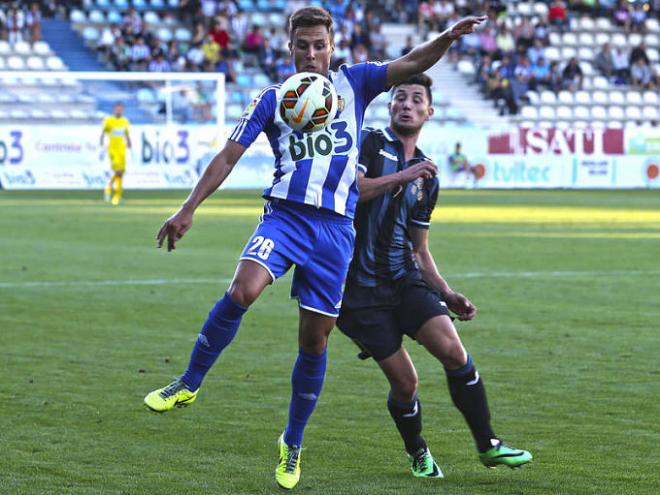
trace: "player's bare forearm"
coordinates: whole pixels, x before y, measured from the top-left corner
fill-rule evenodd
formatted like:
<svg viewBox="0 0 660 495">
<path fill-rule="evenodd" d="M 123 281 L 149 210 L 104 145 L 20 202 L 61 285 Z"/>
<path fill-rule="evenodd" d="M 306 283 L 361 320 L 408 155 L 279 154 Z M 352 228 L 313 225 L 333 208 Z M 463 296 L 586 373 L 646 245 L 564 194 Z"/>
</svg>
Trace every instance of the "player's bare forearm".
<svg viewBox="0 0 660 495">
<path fill-rule="evenodd" d="M 246 147 L 232 141 L 228 141 L 225 147 L 217 154 L 213 157 L 205 171 L 182 206 L 182 209 L 188 210 L 192 212 L 225 181 L 244 152 Z"/>
<path fill-rule="evenodd" d="M 430 68 L 441 59 L 454 41 L 467 34 L 474 32 L 475 27 L 486 19 L 485 15 L 478 17 L 467 17 L 462 19 L 452 26 L 447 29 L 434 39 L 417 46 L 407 54 L 393 61 L 388 65 L 387 76 L 387 85 L 391 86 L 400 82 L 416 74 L 424 72 Z"/>
<path fill-rule="evenodd" d="M 401 187 L 401 172 L 376 178 L 368 178 L 362 175 L 359 178 L 358 187 L 359 185 L 359 197 L 358 202 L 364 202 L 369 201 L 397 187 Z"/>
<path fill-rule="evenodd" d="M 423 278 L 428 285 L 445 297 L 453 292 L 448 284 L 439 272 L 432 254 L 428 249 L 423 249 L 414 253 Z"/>
</svg>

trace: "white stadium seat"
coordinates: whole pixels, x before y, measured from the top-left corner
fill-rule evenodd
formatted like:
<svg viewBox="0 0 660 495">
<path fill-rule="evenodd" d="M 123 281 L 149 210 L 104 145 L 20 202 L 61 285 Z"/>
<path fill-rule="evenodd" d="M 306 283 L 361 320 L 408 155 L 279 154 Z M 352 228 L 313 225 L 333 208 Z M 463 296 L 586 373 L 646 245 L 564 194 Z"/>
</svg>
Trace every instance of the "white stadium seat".
<svg viewBox="0 0 660 495">
<path fill-rule="evenodd" d="M 472 61 L 466 60 L 462 60 L 458 63 L 457 67 L 459 72 L 464 75 L 472 75 L 475 73 L 475 69 L 474 64 Z"/>
<path fill-rule="evenodd" d="M 595 24 L 595 28 L 600 31 L 608 31 L 612 29 L 614 27 L 609 19 L 604 17 L 600 17 L 596 20 Z"/>
<path fill-rule="evenodd" d="M 530 90 L 525 93 L 525 95 L 530 102 L 530 103 L 535 104 L 535 105 L 539 103 L 540 99 L 539 95 L 536 91 Z"/>
<path fill-rule="evenodd" d="M 558 129 L 563 130 L 567 130 L 571 128 L 572 126 L 573 125 L 569 122 L 565 121 L 556 121 L 555 124 L 555 128 Z"/>
<path fill-rule="evenodd" d="M 596 29 L 596 25 L 592 19 L 588 17 L 581 17 L 579 23 L 579 29 L 581 30 L 588 31 L 592 31 Z"/>
<path fill-rule="evenodd" d="M 573 114 L 571 108 L 567 106 L 557 106 L 556 117 L 559 119 L 571 120 L 573 118 Z"/>
<path fill-rule="evenodd" d="M 595 75 L 595 72 L 591 63 L 586 61 L 581 61 L 580 64 L 579 64 L 583 72 L 583 75 L 587 77 L 591 77 Z M 580 49 L 580 51 L 585 50 L 590 50 L 585 48 L 586 49 Z"/>
<path fill-rule="evenodd" d="M 623 124 L 621 121 L 615 120 L 610 120 L 608 123 L 608 128 L 620 129 L 623 128 Z"/>
<path fill-rule="evenodd" d="M 609 103 L 609 99 L 607 93 L 603 91 L 594 91 L 592 94 L 592 100 L 594 104 L 605 104 Z"/>
<path fill-rule="evenodd" d="M 589 92 L 585 91 L 577 91 L 574 96 L 575 104 L 590 105 L 591 103 L 591 96 Z"/>
<path fill-rule="evenodd" d="M 603 120 L 607 118 L 607 112 L 604 106 L 597 105 L 592 107 L 591 108 L 591 115 L 592 119 L 599 120 Z"/>
<path fill-rule="evenodd" d="M 642 103 L 642 96 L 640 92 L 633 90 L 627 92 L 626 97 L 627 103 L 630 105 L 641 105 Z"/>
<path fill-rule="evenodd" d="M 100 36 L 99 30 L 93 27 L 89 26 L 84 28 L 82 32 L 82 36 L 85 41 L 89 43 L 94 44 L 99 40 Z"/>
<path fill-rule="evenodd" d="M 602 89 L 606 89 L 610 86 L 608 80 L 604 77 L 600 76 L 596 76 L 593 80 L 593 87 L 595 88 Z"/>
<path fill-rule="evenodd" d="M 32 109 L 30 112 L 31 117 L 34 119 L 45 119 L 49 118 L 49 113 L 43 110 L 39 109 Z"/>
<path fill-rule="evenodd" d="M 13 51 L 17 54 L 25 56 L 29 55 L 31 53 L 31 49 L 30 44 L 24 41 L 20 41 L 15 43 L 13 47 Z"/>
<path fill-rule="evenodd" d="M 7 67 L 11 70 L 24 70 L 25 68 L 25 64 L 23 58 L 15 55 L 11 55 L 7 60 Z"/>
<path fill-rule="evenodd" d="M 642 114 L 645 120 L 658 121 L 659 117 L 658 112 L 658 108 L 655 106 L 645 106 L 643 109 Z"/>
<path fill-rule="evenodd" d="M 625 103 L 625 98 L 623 92 L 622 92 L 618 90 L 614 90 L 609 93 L 609 104 L 624 105 Z"/>
<path fill-rule="evenodd" d="M 578 56 L 577 55 L 577 49 L 571 46 L 564 46 L 561 51 L 561 54 L 564 61 L 568 61 L 570 58 Z"/>
<path fill-rule="evenodd" d="M 6 67 L 6 63 L 4 57 L 0 56 L 0 70 L 5 70 Z"/>
<path fill-rule="evenodd" d="M 148 11 L 144 13 L 144 22 L 148 24 L 153 25 L 160 24 L 160 20 L 159 15 L 152 11 Z"/>
<path fill-rule="evenodd" d="M 38 41 L 34 43 L 33 48 L 34 53 L 38 55 L 50 55 L 51 51 L 50 47 L 47 42 L 43 41 Z"/>
<path fill-rule="evenodd" d="M 538 112 L 536 108 L 531 106 L 524 106 L 521 111 L 521 117 L 526 118 L 524 119 L 536 120 L 538 117 Z"/>
<path fill-rule="evenodd" d="M 532 7 L 529 3 L 525 2 L 518 2 L 517 13 L 522 16 L 526 16 L 528 17 L 532 15 Z"/>
<path fill-rule="evenodd" d="M 575 119 L 589 119 L 590 117 L 590 113 L 588 107 L 584 106 L 576 106 L 574 109 L 573 114 Z"/>
<path fill-rule="evenodd" d="M 572 105 L 574 101 L 573 93 L 569 91 L 564 90 L 559 92 L 557 96 L 558 102 L 567 105 Z"/>
<path fill-rule="evenodd" d="M 606 127 L 606 123 L 603 121 L 595 120 L 590 122 L 590 127 L 593 129 L 603 129 Z"/>
<path fill-rule="evenodd" d="M 583 32 L 578 35 L 578 43 L 580 47 L 593 47 L 595 44 L 595 40 L 593 34 L 587 32 Z"/>
<path fill-rule="evenodd" d="M 644 38 L 645 42 L 648 47 L 653 47 L 658 48 L 660 45 L 660 37 L 656 34 L 652 33 L 648 33 Z"/>
<path fill-rule="evenodd" d="M 587 46 L 582 46 L 578 48 L 578 59 L 582 62 L 586 61 L 590 61 L 594 59 L 595 55 L 594 51 L 591 47 Z M 581 66 L 584 71 L 584 67 L 581 63 Z"/>
<path fill-rule="evenodd" d="M 648 31 L 652 33 L 656 33 L 660 31 L 660 25 L 657 19 L 650 17 L 652 18 L 647 18 L 646 23 L 646 27 Z"/>
<path fill-rule="evenodd" d="M 37 56 L 29 56 L 26 63 L 29 70 L 45 70 L 45 65 L 42 57 Z"/>
<path fill-rule="evenodd" d="M 546 48 L 545 53 L 545 57 L 550 61 L 558 61 L 561 59 L 561 55 L 559 50 L 558 48 L 553 46 L 550 46 Z"/>
<path fill-rule="evenodd" d="M 567 32 L 563 34 L 562 39 L 562 43 L 565 47 L 567 45 L 571 46 L 574 46 L 578 44 L 577 37 L 574 33 L 570 32 Z"/>
<path fill-rule="evenodd" d="M 86 22 L 87 18 L 84 12 L 80 10 L 76 9 L 75 9 L 73 10 L 72 10 L 69 18 L 72 23 L 75 24 L 80 24 Z"/>
<path fill-rule="evenodd" d="M 553 91 L 545 90 L 540 93 L 540 103 L 548 105 L 555 104 L 557 100 L 555 93 Z"/>
<path fill-rule="evenodd" d="M 610 106 L 608 110 L 608 114 L 610 119 L 615 120 L 624 120 L 625 116 L 623 108 L 619 106 Z"/>
<path fill-rule="evenodd" d="M 104 24 L 106 21 L 105 16 L 102 11 L 96 10 L 92 10 L 89 14 L 88 18 L 89 22 L 100 24 Z"/>
<path fill-rule="evenodd" d="M 544 105 L 539 108 L 539 118 L 544 119 L 550 120 L 554 120 L 555 118 L 555 111 L 553 107 Z"/>
<path fill-rule="evenodd" d="M 60 58 L 56 56 L 51 56 L 46 59 L 46 64 L 49 70 L 57 71 L 62 70 L 66 70 L 66 67 Z"/>
<path fill-rule="evenodd" d="M 158 29 L 156 35 L 158 39 L 164 42 L 169 42 L 172 38 L 172 32 L 167 28 L 162 27 Z"/>
<path fill-rule="evenodd" d="M 628 106 L 625 111 L 626 113 L 626 118 L 629 120 L 641 120 L 642 118 L 642 114 L 640 108 L 636 106 Z"/>
<path fill-rule="evenodd" d="M 632 33 L 628 35 L 628 45 L 634 47 L 638 45 L 642 42 L 643 39 L 641 34 L 637 33 Z"/>
<path fill-rule="evenodd" d="M 610 41 L 611 46 L 616 47 L 628 48 L 627 47 L 627 40 L 625 36 L 621 33 L 615 33 L 615 34 L 611 36 Z"/>
<path fill-rule="evenodd" d="M 50 114 L 51 118 L 58 119 L 67 119 L 69 118 L 69 114 L 65 111 L 60 109 L 52 109 L 54 110 L 50 110 Z"/>
<path fill-rule="evenodd" d="M 585 129 L 589 127 L 590 126 L 588 122 L 584 120 L 575 120 L 573 123 L 573 127 L 579 129 Z"/>
<path fill-rule="evenodd" d="M 541 2 L 536 2 L 535 4 L 534 2 L 533 10 L 535 14 L 541 17 L 543 17 L 547 16 L 548 11 L 548 7 L 545 3 Z"/>
<path fill-rule="evenodd" d="M 175 37 L 177 41 L 184 42 L 188 42 L 192 39 L 192 35 L 189 29 L 183 28 L 178 28 L 175 32 Z"/>
<path fill-rule="evenodd" d="M 561 45 L 561 35 L 558 33 L 553 31 L 549 33 L 549 37 L 548 38 L 550 45 Z"/>
<path fill-rule="evenodd" d="M 654 105 L 658 105 L 659 99 L 658 95 L 656 92 L 652 91 L 645 91 L 643 95 L 643 101 L 645 104 Z"/>
<path fill-rule="evenodd" d="M 554 121 L 542 121 L 538 122 L 538 127 L 545 129 L 550 129 L 554 127 L 555 125 Z"/>
<path fill-rule="evenodd" d="M 649 59 L 652 64 L 657 62 L 660 60 L 660 56 L 658 50 L 654 48 L 653 48 L 648 47 L 646 51 Z"/>
<path fill-rule="evenodd" d="M 609 42 L 610 38 L 609 34 L 600 32 L 595 34 L 595 46 L 599 47 L 600 48 L 604 43 Z"/>
</svg>

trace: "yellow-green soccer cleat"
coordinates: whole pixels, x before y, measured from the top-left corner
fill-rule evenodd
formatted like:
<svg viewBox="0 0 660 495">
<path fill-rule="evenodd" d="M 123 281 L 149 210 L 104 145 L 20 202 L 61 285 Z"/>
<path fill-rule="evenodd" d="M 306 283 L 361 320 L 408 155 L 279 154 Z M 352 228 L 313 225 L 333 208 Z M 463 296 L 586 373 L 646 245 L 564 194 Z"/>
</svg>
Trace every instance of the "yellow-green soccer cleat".
<svg viewBox="0 0 660 495">
<path fill-rule="evenodd" d="M 480 460 L 487 468 L 495 468 L 498 466 L 506 466 L 512 468 L 518 468 L 532 461 L 532 456 L 530 452 L 509 447 L 500 441 L 490 449 L 479 455 Z"/>
<path fill-rule="evenodd" d="M 428 448 L 421 448 L 413 455 L 408 455 L 409 460 L 411 463 L 411 469 L 413 476 L 424 478 L 443 478 L 443 474 L 436 462 L 434 460 Z"/>
<path fill-rule="evenodd" d="M 291 489 L 295 487 L 299 481 L 301 472 L 300 466 L 301 458 L 301 447 L 289 447 L 284 440 L 284 433 L 278 438 L 279 458 L 279 463 L 275 471 L 275 477 L 279 486 L 286 489 Z"/>
<path fill-rule="evenodd" d="M 186 384 L 179 379 L 164 387 L 150 392 L 144 399 L 145 405 L 152 410 L 158 412 L 168 411 L 174 407 L 184 407 L 189 405 L 196 399 L 199 389 L 194 392 L 188 389 Z"/>
</svg>

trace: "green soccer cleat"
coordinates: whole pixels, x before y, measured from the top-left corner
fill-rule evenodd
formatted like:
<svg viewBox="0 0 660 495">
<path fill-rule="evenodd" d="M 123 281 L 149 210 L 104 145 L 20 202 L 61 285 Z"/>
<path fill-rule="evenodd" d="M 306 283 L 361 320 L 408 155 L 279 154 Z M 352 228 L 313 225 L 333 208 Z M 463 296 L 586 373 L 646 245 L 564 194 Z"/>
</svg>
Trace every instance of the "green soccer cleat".
<svg viewBox="0 0 660 495">
<path fill-rule="evenodd" d="M 189 405 L 196 399 L 199 389 L 194 392 L 188 389 L 186 384 L 179 379 L 177 379 L 165 387 L 150 392 L 144 399 L 145 405 L 152 410 L 158 412 L 168 411 L 174 407 L 184 407 Z"/>
<path fill-rule="evenodd" d="M 483 453 L 479 454 L 480 461 L 488 468 L 495 468 L 498 466 L 507 466 L 511 468 L 518 468 L 532 461 L 532 456 L 530 452 L 523 450 L 514 449 L 507 446 L 500 441 L 499 443 Z"/>
<path fill-rule="evenodd" d="M 301 448 L 288 446 L 284 440 L 284 433 L 278 438 L 279 458 L 279 463 L 275 471 L 275 477 L 279 486 L 286 489 L 291 489 L 295 487 L 299 481 L 301 473 L 300 462 L 301 464 Z"/>
<path fill-rule="evenodd" d="M 423 478 L 444 478 L 443 474 L 436 462 L 434 460 L 428 448 L 421 448 L 413 455 L 408 455 L 409 460 L 411 463 L 411 469 L 413 476 Z"/>
</svg>

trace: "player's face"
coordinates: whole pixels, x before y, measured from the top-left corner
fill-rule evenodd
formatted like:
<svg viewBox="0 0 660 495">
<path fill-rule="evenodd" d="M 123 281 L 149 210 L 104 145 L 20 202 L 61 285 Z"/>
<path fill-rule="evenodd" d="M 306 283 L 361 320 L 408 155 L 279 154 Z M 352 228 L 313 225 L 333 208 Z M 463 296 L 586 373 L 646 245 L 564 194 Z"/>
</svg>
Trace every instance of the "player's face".
<svg viewBox="0 0 660 495">
<path fill-rule="evenodd" d="M 122 105 L 119 104 L 114 106 L 114 113 L 116 117 L 121 117 L 123 114 L 124 109 L 123 105 Z"/>
<path fill-rule="evenodd" d="M 401 85 L 396 88 L 389 104 L 391 127 L 400 134 L 408 135 L 418 133 L 423 125 L 433 114 L 433 108 L 430 106 L 425 86 L 416 84 Z"/>
<path fill-rule="evenodd" d="M 334 51 L 334 47 L 327 28 L 324 24 L 310 27 L 300 27 L 295 30 L 289 44 L 289 46 L 297 72 L 314 72 L 326 76 L 328 72 L 332 55 Z"/>
</svg>

